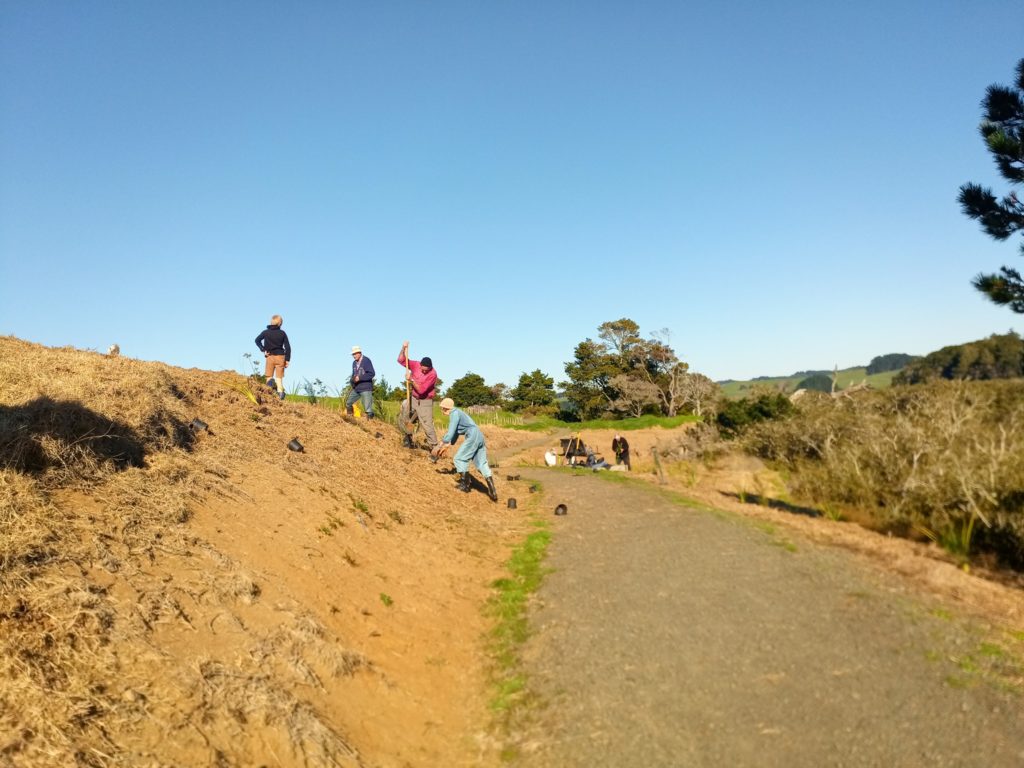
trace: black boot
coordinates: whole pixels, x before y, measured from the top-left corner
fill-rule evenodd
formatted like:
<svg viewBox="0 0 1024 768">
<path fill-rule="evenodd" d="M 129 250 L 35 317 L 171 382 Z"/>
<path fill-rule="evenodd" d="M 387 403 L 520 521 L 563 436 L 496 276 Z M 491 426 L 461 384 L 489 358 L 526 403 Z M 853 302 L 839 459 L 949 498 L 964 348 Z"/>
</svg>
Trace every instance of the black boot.
<svg viewBox="0 0 1024 768">
<path fill-rule="evenodd" d="M 408 434 L 403 434 L 403 447 L 412 449 L 414 447 L 412 439 L 412 436 Z"/>
<path fill-rule="evenodd" d="M 457 490 L 464 492 L 469 493 L 471 489 L 470 478 L 469 472 L 464 472 L 460 474 L 460 478 L 457 484 Z"/>
<path fill-rule="evenodd" d="M 354 411 L 352 407 L 346 406 L 345 413 L 346 416 L 350 417 L 354 417 Z"/>
<path fill-rule="evenodd" d="M 496 502 L 498 499 L 497 492 L 494 484 L 493 477 L 487 477 L 486 480 L 488 495 L 492 502 Z"/>
</svg>

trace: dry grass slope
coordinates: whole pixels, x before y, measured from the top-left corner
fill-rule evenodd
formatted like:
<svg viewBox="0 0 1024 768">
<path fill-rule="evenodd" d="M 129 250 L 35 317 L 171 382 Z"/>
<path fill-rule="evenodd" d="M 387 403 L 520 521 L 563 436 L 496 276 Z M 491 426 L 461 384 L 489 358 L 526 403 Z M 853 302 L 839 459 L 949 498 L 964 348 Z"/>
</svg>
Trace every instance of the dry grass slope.
<svg viewBox="0 0 1024 768">
<path fill-rule="evenodd" d="M 370 598 L 395 568 L 417 569 L 408 548 L 426 569 L 444 570 L 444 563 L 500 563 L 500 552 L 487 549 L 516 526 L 481 497 L 457 498 L 435 467 L 401 453 L 392 435 L 341 421 L 337 414 L 288 403 L 249 389 L 239 374 L 203 372 L 0 338 L 0 354 L 13 363 L 0 372 L 0 696 L 0 765 L 338 765 L 389 764 L 380 751 L 385 743 L 408 764 L 463 761 L 473 745 L 449 744 L 464 722 L 437 729 L 436 741 L 402 734 L 416 717 L 420 681 L 397 678 L 404 671 L 373 662 L 362 630 L 354 642 L 354 622 L 373 619 Z M 348 595 L 348 603 L 324 598 L 288 564 L 317 551 L 316 577 Z M 415 631 L 418 617 L 396 611 L 380 622 L 396 635 Z M 441 524 L 426 514 L 424 498 L 452 500 Z M 469 606 L 484 596 L 474 587 L 448 608 L 472 616 Z M 307 454 L 292 454 L 283 448 L 293 435 L 301 435 Z M 371 734 L 373 723 L 392 722 L 397 734 Z M 260 541 L 264 531 L 279 531 L 286 521 L 288 538 Z M 421 686 L 444 685 L 444 664 L 436 664 L 438 680 L 424 679 Z M 188 424 L 199 416 L 211 429 L 193 434 Z M 362 714 L 345 707 L 345 699 L 366 702 Z M 391 694 L 375 695 L 403 686 L 407 705 Z M 422 576 L 417 590 L 444 589 Z"/>
</svg>

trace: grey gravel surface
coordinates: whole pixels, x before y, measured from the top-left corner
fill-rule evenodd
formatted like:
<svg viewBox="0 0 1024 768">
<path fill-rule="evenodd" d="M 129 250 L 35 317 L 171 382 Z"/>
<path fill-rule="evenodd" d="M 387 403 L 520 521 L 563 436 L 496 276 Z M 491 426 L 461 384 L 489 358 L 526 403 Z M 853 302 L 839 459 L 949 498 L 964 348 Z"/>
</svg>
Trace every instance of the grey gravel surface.
<svg viewBox="0 0 1024 768">
<path fill-rule="evenodd" d="M 534 633 L 524 653 L 530 688 L 543 702 L 520 728 L 520 766 L 974 766 L 992 768 L 1024 766 L 1024 698 L 999 676 L 999 662 L 1010 668 L 1014 660 L 993 659 L 989 643 L 985 669 L 974 669 L 984 631 L 937 608 L 894 577 L 876 571 L 842 551 L 822 548 L 735 516 L 682 506 L 654 490 L 561 471 L 523 470 L 524 480 L 541 480 L 545 508 L 566 503 L 569 515 L 551 518 L 553 534 L 547 565 L 553 569 L 539 592 L 530 618 Z"/>
</svg>

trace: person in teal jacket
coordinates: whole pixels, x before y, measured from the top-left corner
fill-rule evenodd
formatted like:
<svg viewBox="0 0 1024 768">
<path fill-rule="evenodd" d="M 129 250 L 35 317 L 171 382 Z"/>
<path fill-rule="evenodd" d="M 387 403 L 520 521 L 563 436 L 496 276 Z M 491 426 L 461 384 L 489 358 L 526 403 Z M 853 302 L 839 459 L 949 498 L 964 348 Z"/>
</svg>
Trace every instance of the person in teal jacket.
<svg viewBox="0 0 1024 768">
<path fill-rule="evenodd" d="M 469 463 L 473 461 L 486 481 L 489 499 L 496 502 L 498 498 L 491 470 L 488 464 L 486 446 L 483 434 L 470 416 L 462 410 L 456 408 L 452 398 L 444 398 L 440 404 L 440 409 L 449 419 L 448 432 L 439 444 L 431 451 L 433 455 L 439 457 L 445 454 L 448 448 L 456 442 L 459 436 L 465 436 L 465 441 L 452 458 L 460 478 L 457 486 L 458 490 L 469 493 L 470 489 Z"/>
</svg>

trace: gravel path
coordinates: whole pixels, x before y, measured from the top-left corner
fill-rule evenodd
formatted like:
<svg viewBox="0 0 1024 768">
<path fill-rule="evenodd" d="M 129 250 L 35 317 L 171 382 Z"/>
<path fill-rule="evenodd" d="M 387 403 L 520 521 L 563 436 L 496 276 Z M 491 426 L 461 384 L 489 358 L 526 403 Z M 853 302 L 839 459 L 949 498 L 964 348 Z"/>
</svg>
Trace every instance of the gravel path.
<svg viewBox="0 0 1024 768">
<path fill-rule="evenodd" d="M 542 481 L 546 507 L 567 503 L 569 515 L 552 518 L 554 535 L 547 562 L 551 568 L 530 619 L 536 633 L 525 649 L 529 686 L 547 704 L 522 731 L 520 766 L 896 766 L 1024 766 L 1024 698 L 993 672 L 1013 665 L 971 625 L 906 592 L 898 579 L 868 569 L 844 552 L 784 539 L 784 534 L 728 514 L 683 507 L 651 488 L 562 471 L 522 470 L 524 478 Z"/>
</svg>

